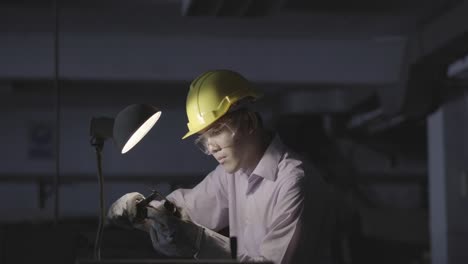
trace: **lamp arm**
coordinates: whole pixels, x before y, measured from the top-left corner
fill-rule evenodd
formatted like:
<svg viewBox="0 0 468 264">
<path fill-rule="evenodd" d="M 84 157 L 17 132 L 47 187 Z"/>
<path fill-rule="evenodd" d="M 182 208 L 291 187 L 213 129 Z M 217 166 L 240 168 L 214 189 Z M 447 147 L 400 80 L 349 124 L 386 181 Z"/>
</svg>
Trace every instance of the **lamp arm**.
<svg viewBox="0 0 468 264">
<path fill-rule="evenodd" d="M 96 155 L 97 161 L 98 176 L 99 188 L 99 223 L 96 235 L 94 246 L 94 258 L 97 260 L 101 260 L 101 245 L 102 241 L 104 224 L 105 220 L 104 195 L 104 182 L 102 172 L 102 151 L 104 143 L 104 139 L 100 138 L 94 138 L 94 145 L 92 139 L 92 144 L 95 148 Z"/>
<path fill-rule="evenodd" d="M 102 152 L 104 145 L 104 141 L 108 138 L 112 138 L 113 133 L 113 129 L 114 119 L 105 117 L 101 117 L 97 118 L 92 118 L 90 128 L 91 144 L 95 149 L 97 161 L 98 176 L 99 188 L 99 199 L 100 203 L 99 210 L 99 223 L 94 245 L 94 258 L 97 260 L 101 260 L 101 247 L 105 217 L 104 198 L 104 182 L 102 172 Z"/>
</svg>

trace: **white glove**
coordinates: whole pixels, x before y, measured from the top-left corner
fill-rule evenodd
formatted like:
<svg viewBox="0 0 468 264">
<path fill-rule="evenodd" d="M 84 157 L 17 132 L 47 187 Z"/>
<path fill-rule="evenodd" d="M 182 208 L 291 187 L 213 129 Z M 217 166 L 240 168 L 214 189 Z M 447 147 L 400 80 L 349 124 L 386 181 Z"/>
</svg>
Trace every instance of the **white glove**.
<svg viewBox="0 0 468 264">
<path fill-rule="evenodd" d="M 191 258 L 230 258 L 229 243 L 227 238 L 215 232 L 205 228 L 192 222 L 187 214 L 183 209 L 178 207 L 178 211 L 181 216 L 180 218 L 167 211 L 162 202 L 159 206 L 148 208 L 148 216 L 150 225 L 149 230 L 153 246 L 157 251 L 168 256 L 174 257 Z"/>
<path fill-rule="evenodd" d="M 137 209 L 136 204 L 145 198 L 143 195 L 137 192 L 131 192 L 133 193 L 128 193 L 124 195 L 114 202 L 111 206 L 108 211 L 107 218 L 110 223 L 126 228 L 130 228 L 134 227 L 135 218 L 137 213 Z"/>
</svg>

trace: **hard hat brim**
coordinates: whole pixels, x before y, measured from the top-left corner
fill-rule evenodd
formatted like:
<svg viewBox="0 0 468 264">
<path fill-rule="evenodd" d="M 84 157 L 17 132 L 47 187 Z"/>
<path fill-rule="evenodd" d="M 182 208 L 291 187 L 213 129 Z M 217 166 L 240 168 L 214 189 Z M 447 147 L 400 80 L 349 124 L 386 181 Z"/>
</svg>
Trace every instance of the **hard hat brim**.
<svg viewBox="0 0 468 264">
<path fill-rule="evenodd" d="M 198 132 L 199 131 L 189 131 L 189 132 L 185 134 L 182 138 L 183 139 L 185 139 L 189 137 Z"/>
</svg>

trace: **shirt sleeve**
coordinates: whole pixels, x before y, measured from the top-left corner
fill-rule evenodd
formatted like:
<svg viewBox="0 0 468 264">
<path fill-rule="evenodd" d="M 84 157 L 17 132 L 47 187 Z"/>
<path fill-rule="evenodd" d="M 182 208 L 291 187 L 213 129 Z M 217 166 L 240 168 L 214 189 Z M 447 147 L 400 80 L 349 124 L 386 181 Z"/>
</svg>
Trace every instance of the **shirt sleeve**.
<svg viewBox="0 0 468 264">
<path fill-rule="evenodd" d="M 270 224 L 268 227 L 268 231 L 264 238 L 260 247 L 261 256 L 250 257 L 248 256 L 241 256 L 241 261 L 250 260 L 254 261 L 259 260 L 269 260 L 275 263 L 293 263 L 291 258 L 295 253 L 302 226 L 301 216 L 303 211 L 304 203 L 304 198 L 302 186 L 302 181 L 298 179 L 286 181 L 280 188 L 275 207 Z"/>
<path fill-rule="evenodd" d="M 228 199 L 226 189 L 227 182 L 223 182 L 226 180 L 224 171 L 218 167 L 210 173 L 197 185 L 192 189 L 180 189 L 176 190 L 166 197 L 177 205 L 185 209 L 192 220 L 197 223 L 213 230 L 217 231 L 227 226 L 229 221 L 228 210 Z"/>
<path fill-rule="evenodd" d="M 285 181 L 280 188 L 275 207 L 269 227 L 260 247 L 261 256 L 240 256 L 242 261 L 272 261 L 276 264 L 293 263 L 328 263 L 330 257 L 329 246 L 333 224 L 332 204 L 328 186 L 316 175 L 311 175 L 307 176 L 302 175 L 294 180 Z"/>
<path fill-rule="evenodd" d="M 325 258 L 321 256 L 324 251 L 321 247 L 326 247 L 328 235 L 322 231 L 330 229 L 323 222 L 329 220 L 323 217 L 328 214 L 326 208 L 329 206 L 327 197 L 326 188 L 320 180 L 316 179 L 312 180 L 302 175 L 293 179 L 289 179 L 282 183 L 276 198 L 276 202 L 268 230 L 262 241 L 260 248 L 260 256 L 239 255 L 240 261 L 271 261 L 276 264 L 293 263 L 324 263 Z"/>
</svg>

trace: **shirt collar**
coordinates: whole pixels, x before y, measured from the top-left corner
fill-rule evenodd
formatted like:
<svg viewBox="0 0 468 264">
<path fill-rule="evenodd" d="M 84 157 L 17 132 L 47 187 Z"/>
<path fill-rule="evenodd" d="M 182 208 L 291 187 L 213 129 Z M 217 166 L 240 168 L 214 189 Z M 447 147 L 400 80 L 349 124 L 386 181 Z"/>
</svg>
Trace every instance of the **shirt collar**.
<svg viewBox="0 0 468 264">
<path fill-rule="evenodd" d="M 253 171 L 251 175 L 256 175 L 272 181 L 275 181 L 277 177 L 278 165 L 284 153 L 284 146 L 280 139 L 278 135 L 275 135 L 273 139 L 270 143 L 261 159 Z"/>
</svg>

